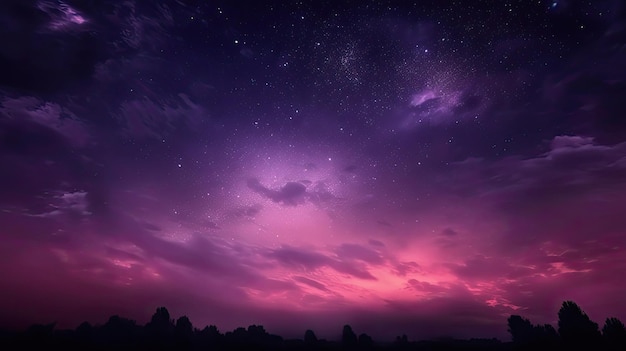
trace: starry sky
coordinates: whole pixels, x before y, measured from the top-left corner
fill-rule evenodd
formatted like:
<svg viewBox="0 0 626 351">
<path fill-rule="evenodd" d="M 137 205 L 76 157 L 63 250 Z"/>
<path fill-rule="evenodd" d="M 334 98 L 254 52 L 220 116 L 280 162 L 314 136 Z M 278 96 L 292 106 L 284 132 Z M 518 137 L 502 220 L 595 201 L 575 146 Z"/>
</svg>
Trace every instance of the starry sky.
<svg viewBox="0 0 626 351">
<path fill-rule="evenodd" d="M 442 336 L 507 338 L 506 317 L 518 313 L 536 323 L 555 323 L 562 300 L 575 300 L 597 323 L 612 315 L 625 321 L 626 219 L 626 7 L 620 0 L 578 1 L 184 1 L 96 1 L 8 0 L 0 3 L 0 273 L 2 288 L 0 326 L 13 327 L 56 321 L 60 327 L 74 327 L 84 320 L 102 324 L 114 313 L 145 323 L 158 306 L 167 306 L 173 316 L 188 315 L 196 327 L 214 323 L 221 331 L 262 323 L 270 333 L 301 337 L 308 327 L 324 338 L 337 339 L 344 323 L 384 341 L 406 332 L 411 339 Z"/>
</svg>

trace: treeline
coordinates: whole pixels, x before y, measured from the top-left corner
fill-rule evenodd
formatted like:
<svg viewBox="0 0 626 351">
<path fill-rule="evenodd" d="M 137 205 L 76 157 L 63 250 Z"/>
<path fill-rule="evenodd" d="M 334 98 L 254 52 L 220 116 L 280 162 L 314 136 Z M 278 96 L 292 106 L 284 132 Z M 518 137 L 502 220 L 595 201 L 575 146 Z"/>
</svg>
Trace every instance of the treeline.
<svg viewBox="0 0 626 351">
<path fill-rule="evenodd" d="M 551 324 L 533 325 L 529 320 L 517 315 L 511 315 L 508 319 L 508 330 L 512 337 L 514 349 L 522 350 L 626 350 L 626 330 L 624 325 L 618 318 L 607 318 L 601 331 L 598 324 L 592 321 L 582 309 L 575 303 L 571 301 L 564 301 L 558 313 L 558 331 Z"/>
<path fill-rule="evenodd" d="M 367 334 L 357 335 L 348 324 L 343 327 L 340 341 L 330 341 L 318 339 L 312 330 L 306 330 L 303 339 L 286 340 L 279 336 L 268 333 L 263 326 L 255 325 L 222 333 L 213 324 L 200 329 L 194 328 L 188 317 L 183 316 L 173 320 L 165 307 L 158 308 L 146 326 L 138 325 L 135 321 L 114 315 L 105 324 L 96 326 L 84 322 L 74 330 L 56 330 L 54 324 L 34 325 L 22 332 L 0 332 L 0 349 L 5 350 L 181 350 L 254 350 L 262 351 L 279 350 L 348 350 L 352 351 L 363 350 L 503 350 L 511 351 L 524 350 L 589 350 L 626 351 L 626 330 L 623 323 L 616 318 L 608 318 L 602 329 L 585 314 L 578 305 L 570 301 L 565 301 L 558 313 L 558 330 L 551 325 L 533 325 L 529 320 L 515 314 L 508 318 L 508 327 L 513 341 L 503 343 L 496 339 L 476 339 L 466 340 L 444 339 L 425 341 L 409 341 L 406 335 L 398 336 L 395 341 L 386 343 L 376 342 Z"/>
</svg>

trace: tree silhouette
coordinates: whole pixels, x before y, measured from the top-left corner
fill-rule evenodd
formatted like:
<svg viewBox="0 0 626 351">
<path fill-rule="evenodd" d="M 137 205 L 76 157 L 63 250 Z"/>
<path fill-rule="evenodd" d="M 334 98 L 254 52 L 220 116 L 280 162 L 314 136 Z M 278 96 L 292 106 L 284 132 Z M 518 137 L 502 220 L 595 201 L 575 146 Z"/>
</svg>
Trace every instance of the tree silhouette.
<svg viewBox="0 0 626 351">
<path fill-rule="evenodd" d="M 304 337 L 304 341 L 306 344 L 313 345 L 317 343 L 318 341 L 318 340 L 315 334 L 312 330 L 309 329 L 305 331 Z"/>
<path fill-rule="evenodd" d="M 397 336 L 394 342 L 394 346 L 398 349 L 407 349 L 409 348 L 409 344 L 407 335 L 405 334 L 401 335 L 403 336 Z"/>
<path fill-rule="evenodd" d="M 551 350 L 555 348 L 558 342 L 558 335 L 554 327 L 549 324 L 539 325 L 533 325 L 529 320 L 517 315 L 511 315 L 508 319 L 508 330 L 511 334 L 515 348 L 519 349 L 540 350 Z"/>
<path fill-rule="evenodd" d="M 602 329 L 602 335 L 605 342 L 609 350 L 626 350 L 626 329 L 623 323 L 619 319 L 615 318 L 607 318 L 605 324 Z"/>
<path fill-rule="evenodd" d="M 590 347 L 590 345 L 597 345 L 600 338 L 600 333 L 598 329 L 598 324 L 590 320 L 590 319 L 581 309 L 577 304 L 571 301 L 564 301 L 558 313 L 559 321 L 558 320 L 559 333 L 564 344 L 569 347 Z"/>
<path fill-rule="evenodd" d="M 55 323 L 54 323 L 44 325 L 42 324 L 37 324 L 30 326 L 26 332 L 26 336 L 28 341 L 34 345 L 32 346 L 39 346 L 43 345 L 47 343 L 51 340 L 55 326 Z"/>
<path fill-rule="evenodd" d="M 187 316 L 182 316 L 177 319 L 174 330 L 174 337 L 176 342 L 179 349 L 186 349 L 190 347 L 193 340 L 194 333 L 193 326 L 191 322 Z"/>
<path fill-rule="evenodd" d="M 169 334 L 173 328 L 174 324 L 170 317 L 169 311 L 164 307 L 159 307 L 153 315 L 149 323 L 149 327 L 155 331 Z"/>
<path fill-rule="evenodd" d="M 518 315 L 511 315 L 508 319 L 508 330 L 512 337 L 514 343 L 524 345 L 528 344 L 533 341 L 534 335 L 534 330 L 533 326 L 529 320 L 522 317 Z"/>
<path fill-rule="evenodd" d="M 216 346 L 221 344 L 223 336 L 219 331 L 217 327 L 213 325 L 205 326 L 199 333 L 199 337 L 202 341 L 205 344 L 213 346 Z"/>
<path fill-rule="evenodd" d="M 153 315 L 150 321 L 146 326 L 146 330 L 149 344 L 151 349 L 170 349 L 173 342 L 174 322 L 170 317 L 169 311 L 164 307 L 159 307 Z"/>
<path fill-rule="evenodd" d="M 103 336 L 107 343 L 118 345 L 121 344 L 127 345 L 132 343 L 136 336 L 137 332 L 137 326 L 135 321 L 121 317 L 117 315 L 112 315 L 102 328 Z"/>
<path fill-rule="evenodd" d="M 372 338 L 368 335 L 364 333 L 363 333 L 359 335 L 358 340 L 358 345 L 361 350 L 369 350 L 373 348 L 374 346 L 374 342 Z"/>
<path fill-rule="evenodd" d="M 549 324 L 542 325 L 538 325 L 534 327 L 535 339 L 541 343 L 544 344 L 554 345 L 558 342 L 559 336 L 557 332 L 553 326 Z"/>
<path fill-rule="evenodd" d="M 357 344 L 357 337 L 350 325 L 344 325 L 342 335 L 342 346 L 346 349 L 352 349 L 356 348 Z"/>
<path fill-rule="evenodd" d="M 79 342 L 86 343 L 91 341 L 93 337 L 93 327 L 90 323 L 86 322 L 82 322 L 76 329 L 76 337 Z"/>
<path fill-rule="evenodd" d="M 261 342 L 267 339 L 268 334 L 262 325 L 250 325 L 247 330 L 248 336 L 251 341 L 256 342 Z"/>
<path fill-rule="evenodd" d="M 182 316 L 177 319 L 175 326 L 175 330 L 176 334 L 181 335 L 192 335 L 193 333 L 193 326 L 191 322 L 187 316 Z"/>
</svg>

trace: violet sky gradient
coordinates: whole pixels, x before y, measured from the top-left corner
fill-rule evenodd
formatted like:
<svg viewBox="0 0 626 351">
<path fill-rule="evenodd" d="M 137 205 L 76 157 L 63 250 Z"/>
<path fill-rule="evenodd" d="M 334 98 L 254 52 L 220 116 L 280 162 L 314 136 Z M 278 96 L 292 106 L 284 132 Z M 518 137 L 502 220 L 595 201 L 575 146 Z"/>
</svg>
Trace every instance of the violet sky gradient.
<svg viewBox="0 0 626 351">
<path fill-rule="evenodd" d="M 175 317 L 186 313 L 197 327 L 212 323 L 222 330 L 262 323 L 270 333 L 300 337 L 308 327 L 324 338 L 337 338 L 344 323 L 385 341 L 405 332 L 412 339 L 438 336 L 507 338 L 506 317 L 518 313 L 537 323 L 554 323 L 561 301 L 573 299 L 598 323 L 611 315 L 626 320 L 626 122 L 626 15 L 622 1 L 348 1 L 267 2 L 263 1 L 7 1 L 0 3 L 0 225 L 0 327 L 22 327 L 30 323 L 57 321 L 60 327 L 74 327 L 84 320 L 102 324 L 113 313 L 146 322 L 157 306 L 167 306 Z"/>
</svg>

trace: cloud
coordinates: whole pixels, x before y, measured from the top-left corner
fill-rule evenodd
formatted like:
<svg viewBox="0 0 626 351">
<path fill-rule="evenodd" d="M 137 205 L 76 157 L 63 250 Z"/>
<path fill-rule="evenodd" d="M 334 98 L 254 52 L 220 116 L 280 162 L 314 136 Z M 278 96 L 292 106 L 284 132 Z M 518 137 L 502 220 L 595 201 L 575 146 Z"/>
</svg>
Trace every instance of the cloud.
<svg viewBox="0 0 626 351">
<path fill-rule="evenodd" d="M 499 204 L 511 210 L 536 203 L 574 197 L 581 199 L 590 192 L 598 194 L 603 193 L 602 189 L 620 188 L 626 185 L 626 142 L 610 145 L 601 145 L 595 142 L 593 138 L 580 136 L 556 136 L 550 142 L 548 151 L 537 156 L 528 158 L 511 157 L 494 162 L 478 159 L 470 159 L 456 164 L 456 171 L 447 182 L 452 188 L 462 190 L 471 189 L 477 193 L 466 193 L 462 195 L 476 195 L 496 198 L 507 203 Z M 454 185 L 463 183 L 463 188 Z"/>
<path fill-rule="evenodd" d="M 582 136 L 574 136 L 564 135 L 562 136 L 555 136 L 550 145 L 552 150 L 556 150 L 566 148 L 575 148 L 587 145 L 594 145 L 594 138 L 590 137 Z"/>
<path fill-rule="evenodd" d="M 336 254 L 343 259 L 349 259 L 360 260 L 367 263 L 377 265 L 381 265 L 384 261 L 380 254 L 377 252 L 368 248 L 359 245 L 353 244 L 343 244 L 335 249 Z"/>
<path fill-rule="evenodd" d="M 248 188 L 274 202 L 280 203 L 287 206 L 296 206 L 305 202 L 307 193 L 305 184 L 297 182 L 288 182 L 283 186 L 277 190 L 270 189 L 264 186 L 256 179 L 248 179 L 247 184 Z"/>
<path fill-rule="evenodd" d="M 411 100 L 410 105 L 416 107 L 421 105 L 427 102 L 428 101 L 438 98 L 438 96 L 432 90 L 428 89 L 413 95 L 412 99 Z"/>
<path fill-rule="evenodd" d="M 261 212 L 262 208 L 262 206 L 258 204 L 252 204 L 254 205 L 239 207 L 230 210 L 228 213 L 234 217 L 238 218 L 241 217 L 245 217 L 250 218 L 254 217 Z"/>
<path fill-rule="evenodd" d="M 377 240 L 371 239 L 368 242 L 370 245 L 378 247 L 385 247 L 385 244 L 382 242 Z"/>
<path fill-rule="evenodd" d="M 179 93 L 177 97 L 164 101 L 155 101 L 146 97 L 142 99 L 137 99 L 123 102 L 120 107 L 120 112 L 118 116 L 125 132 L 136 137 L 151 137 L 159 139 L 168 136 L 172 132 L 180 128 L 184 128 L 192 129 L 204 120 L 209 116 L 208 112 L 201 106 L 195 103 L 185 94 Z"/>
<path fill-rule="evenodd" d="M 106 43 L 102 34 L 102 26 L 96 33 L 91 26 L 87 26 L 88 21 L 86 16 L 63 2 L 43 1 L 31 1 L 17 2 L 12 1 L 0 3 L 0 32 L 8 33 L 0 50 L 0 61 L 5 71 L 0 77 L 0 85 L 25 90 L 31 93 L 48 93 L 69 87 L 73 88 L 90 79 L 96 64 L 106 57 Z M 35 41 L 39 45 L 29 45 Z"/>
<path fill-rule="evenodd" d="M 322 291 L 329 291 L 325 285 L 317 281 L 305 277 L 299 276 L 292 278 L 296 281 L 312 287 Z"/>
<path fill-rule="evenodd" d="M 62 2 L 55 4 L 51 2 L 43 1 L 38 1 L 37 8 L 49 15 L 50 19 L 48 26 L 51 30 L 57 31 L 74 29 L 87 23 L 88 19 L 82 14 L 71 6 Z"/>
<path fill-rule="evenodd" d="M 458 235 L 458 233 L 452 229 L 450 228 L 445 228 L 441 233 L 441 235 L 448 237 L 454 237 Z"/>
<path fill-rule="evenodd" d="M 461 297 L 465 298 L 472 295 L 470 291 L 464 285 L 457 283 L 432 283 L 415 279 L 410 279 L 406 282 L 408 287 L 416 292 L 419 297 L 427 300 L 438 299 L 442 298 L 457 299 Z"/>
<path fill-rule="evenodd" d="M 514 266 L 508 261 L 500 258 L 488 257 L 479 255 L 465 261 L 463 264 L 450 264 L 448 265 L 452 272 L 463 281 L 489 280 L 493 281 L 499 279 L 514 279 L 525 275 L 534 274 L 533 269 L 526 266 Z"/>
<path fill-rule="evenodd" d="M 305 271 L 309 271 L 316 270 L 323 267 L 328 267 L 333 269 L 338 272 L 346 274 L 356 278 L 368 280 L 377 280 L 374 276 L 367 271 L 366 267 L 362 264 L 354 261 L 346 260 L 339 258 L 333 258 L 317 252 L 309 250 L 287 246 L 270 251 L 266 256 L 279 262 L 281 265 Z"/>
<path fill-rule="evenodd" d="M 89 210 L 89 204 L 87 200 L 87 192 L 81 191 L 77 191 L 75 192 L 62 192 L 58 195 L 53 196 L 48 206 L 51 209 L 45 212 L 33 214 L 28 214 L 29 216 L 38 217 L 55 217 L 63 215 L 72 215 L 87 216 L 92 214 Z"/>
<path fill-rule="evenodd" d="M 34 97 L 27 97 L 11 98 L 5 97 L 0 104 L 0 113 L 9 119 L 4 123 L 10 122 L 15 127 L 23 129 L 35 129 L 34 125 L 41 126 L 55 133 L 71 145 L 81 147 L 85 146 L 90 138 L 90 134 L 87 129 L 86 125 L 71 111 L 56 103 L 44 101 Z M 26 123 L 32 123 L 30 126 Z"/>
<path fill-rule="evenodd" d="M 376 223 L 382 226 L 387 227 L 393 227 L 393 225 L 387 221 L 383 220 L 377 220 Z"/>
<path fill-rule="evenodd" d="M 295 182 L 287 182 L 278 189 L 272 189 L 261 184 L 259 180 L 255 178 L 247 179 L 247 187 L 256 193 L 274 202 L 279 203 L 285 206 L 296 206 L 304 204 L 308 201 L 313 204 L 318 205 L 332 201 L 336 199 L 334 195 L 329 189 L 325 182 L 321 181 L 313 182 L 306 180 Z"/>
</svg>

